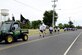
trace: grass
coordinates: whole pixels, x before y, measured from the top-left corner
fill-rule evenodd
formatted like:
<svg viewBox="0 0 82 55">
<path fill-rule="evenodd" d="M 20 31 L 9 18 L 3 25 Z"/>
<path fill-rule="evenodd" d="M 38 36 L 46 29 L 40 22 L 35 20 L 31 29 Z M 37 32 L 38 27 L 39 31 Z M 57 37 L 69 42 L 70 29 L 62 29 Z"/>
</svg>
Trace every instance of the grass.
<svg viewBox="0 0 82 55">
<path fill-rule="evenodd" d="M 29 29 L 29 33 L 28 36 L 39 35 L 40 32 L 39 29 Z M 46 33 L 49 33 L 49 31 L 50 30 L 46 29 Z M 63 32 L 65 30 L 61 29 L 60 32 Z"/>
<path fill-rule="evenodd" d="M 64 32 L 63 28 L 62 30 L 61 28 L 60 32 Z"/>
<path fill-rule="evenodd" d="M 28 35 L 30 36 L 39 34 L 39 30 L 37 29 L 29 29 L 29 34 Z"/>
</svg>

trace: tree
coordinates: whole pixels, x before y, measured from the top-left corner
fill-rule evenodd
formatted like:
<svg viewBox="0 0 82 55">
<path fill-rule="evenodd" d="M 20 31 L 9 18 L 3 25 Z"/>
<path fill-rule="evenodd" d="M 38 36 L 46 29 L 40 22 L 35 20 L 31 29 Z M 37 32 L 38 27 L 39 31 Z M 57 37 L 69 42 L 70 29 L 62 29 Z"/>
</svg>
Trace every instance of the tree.
<svg viewBox="0 0 82 55">
<path fill-rule="evenodd" d="M 61 23 L 59 23 L 58 26 L 61 30 L 63 28 L 63 24 Z"/>
<path fill-rule="evenodd" d="M 72 28 L 74 28 L 73 22 L 71 21 L 67 22 L 69 23 L 69 27 Z"/>
<path fill-rule="evenodd" d="M 44 24 L 49 25 L 47 26 L 52 26 L 52 20 L 53 14 L 53 10 L 49 10 L 51 11 L 44 11 L 46 12 L 42 15 L 44 15 L 43 20 Z M 54 24 L 55 24 L 57 20 L 57 16 L 58 16 L 56 12 L 54 10 L 54 16 L 55 14 L 54 20 Z"/>
<path fill-rule="evenodd" d="M 41 25 L 41 20 L 35 20 L 37 21 L 32 21 L 32 28 L 37 29 L 35 28 L 39 28 L 40 23 Z"/>
<path fill-rule="evenodd" d="M 63 27 L 65 28 L 69 28 L 69 25 L 68 24 L 64 24 Z"/>
<path fill-rule="evenodd" d="M 76 26 L 77 29 L 82 29 L 82 26 Z"/>
</svg>

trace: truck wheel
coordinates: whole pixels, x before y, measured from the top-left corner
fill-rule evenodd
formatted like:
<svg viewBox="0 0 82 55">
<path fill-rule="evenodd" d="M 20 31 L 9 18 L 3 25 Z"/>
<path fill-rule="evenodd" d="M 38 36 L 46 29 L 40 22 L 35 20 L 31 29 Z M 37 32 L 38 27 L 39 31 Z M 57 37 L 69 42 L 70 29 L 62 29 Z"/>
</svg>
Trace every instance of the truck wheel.
<svg viewBox="0 0 82 55">
<path fill-rule="evenodd" d="M 13 42 L 13 38 L 12 35 L 8 35 L 5 39 L 5 42 L 9 44 Z"/>
<path fill-rule="evenodd" d="M 28 35 L 24 34 L 22 38 L 23 41 L 27 41 L 28 39 Z"/>
</svg>

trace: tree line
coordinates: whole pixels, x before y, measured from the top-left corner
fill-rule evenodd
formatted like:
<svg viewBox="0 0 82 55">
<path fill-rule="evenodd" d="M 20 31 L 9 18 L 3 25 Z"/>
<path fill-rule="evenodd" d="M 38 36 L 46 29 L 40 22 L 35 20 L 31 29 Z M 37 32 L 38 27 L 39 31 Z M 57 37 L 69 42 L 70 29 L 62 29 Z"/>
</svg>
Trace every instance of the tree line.
<svg viewBox="0 0 82 55">
<path fill-rule="evenodd" d="M 45 11 L 43 15 L 43 20 L 39 20 L 31 21 L 30 20 L 23 17 L 23 15 L 20 15 L 21 19 L 16 21 L 19 22 L 21 27 L 21 28 L 25 29 L 29 28 L 27 29 L 35 29 L 39 28 L 39 26 L 42 22 L 49 27 L 50 26 L 52 26 L 52 23 L 53 11 L 55 16 L 54 17 L 54 25 L 55 27 L 53 28 L 58 27 L 62 29 L 65 28 L 75 28 L 75 26 L 74 26 L 72 21 L 69 21 L 68 24 L 65 24 L 59 23 L 58 26 L 55 25 L 57 21 L 58 17 L 58 13 L 57 15 L 56 11 L 50 10 L 49 11 Z M 77 26 L 77 28 L 81 28 L 81 26 Z M 14 17 L 12 17 L 14 19 L 11 19 L 15 21 Z"/>
<path fill-rule="evenodd" d="M 21 28 L 25 29 L 24 28 L 29 28 L 29 29 L 32 29 L 33 28 L 33 29 L 36 29 L 39 28 L 39 26 L 41 23 L 43 23 L 49 27 L 49 26 L 52 26 L 52 17 L 53 17 L 53 10 L 45 11 L 43 15 L 43 20 L 35 20 L 35 21 L 29 21 L 29 19 L 26 19 L 21 15 L 21 18 L 22 20 L 21 21 L 18 21 L 20 23 Z M 55 16 L 54 16 L 54 25 L 56 22 L 57 21 L 57 17 L 56 16 L 58 16 L 58 14 L 54 11 L 54 14 Z M 25 24 L 23 24 L 23 20 L 26 20 L 25 22 Z M 28 20 L 28 21 L 27 20 Z M 22 22 L 22 23 L 21 23 Z"/>
</svg>

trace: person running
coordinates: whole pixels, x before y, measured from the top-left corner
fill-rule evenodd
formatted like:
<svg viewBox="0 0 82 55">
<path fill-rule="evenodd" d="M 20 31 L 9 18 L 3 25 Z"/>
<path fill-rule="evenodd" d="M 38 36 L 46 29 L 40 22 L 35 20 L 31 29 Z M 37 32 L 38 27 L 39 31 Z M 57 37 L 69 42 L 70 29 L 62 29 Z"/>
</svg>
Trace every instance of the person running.
<svg viewBox="0 0 82 55">
<path fill-rule="evenodd" d="M 44 34 L 46 34 L 46 25 L 44 23 L 42 24 L 43 28 Z"/>
<path fill-rule="evenodd" d="M 54 27 L 50 26 L 49 29 L 50 34 L 52 34 L 53 30 L 53 28 Z"/>
<path fill-rule="evenodd" d="M 57 30 L 58 28 L 58 34 L 60 32 L 60 28 L 58 26 Z"/>
<path fill-rule="evenodd" d="M 55 33 L 57 30 L 57 28 L 54 28 Z"/>
<path fill-rule="evenodd" d="M 68 28 L 64 28 L 64 33 L 67 29 Z"/>
<path fill-rule="evenodd" d="M 43 37 L 44 37 L 44 26 L 41 24 L 39 28 L 40 32 L 40 37 L 42 33 Z"/>
</svg>

